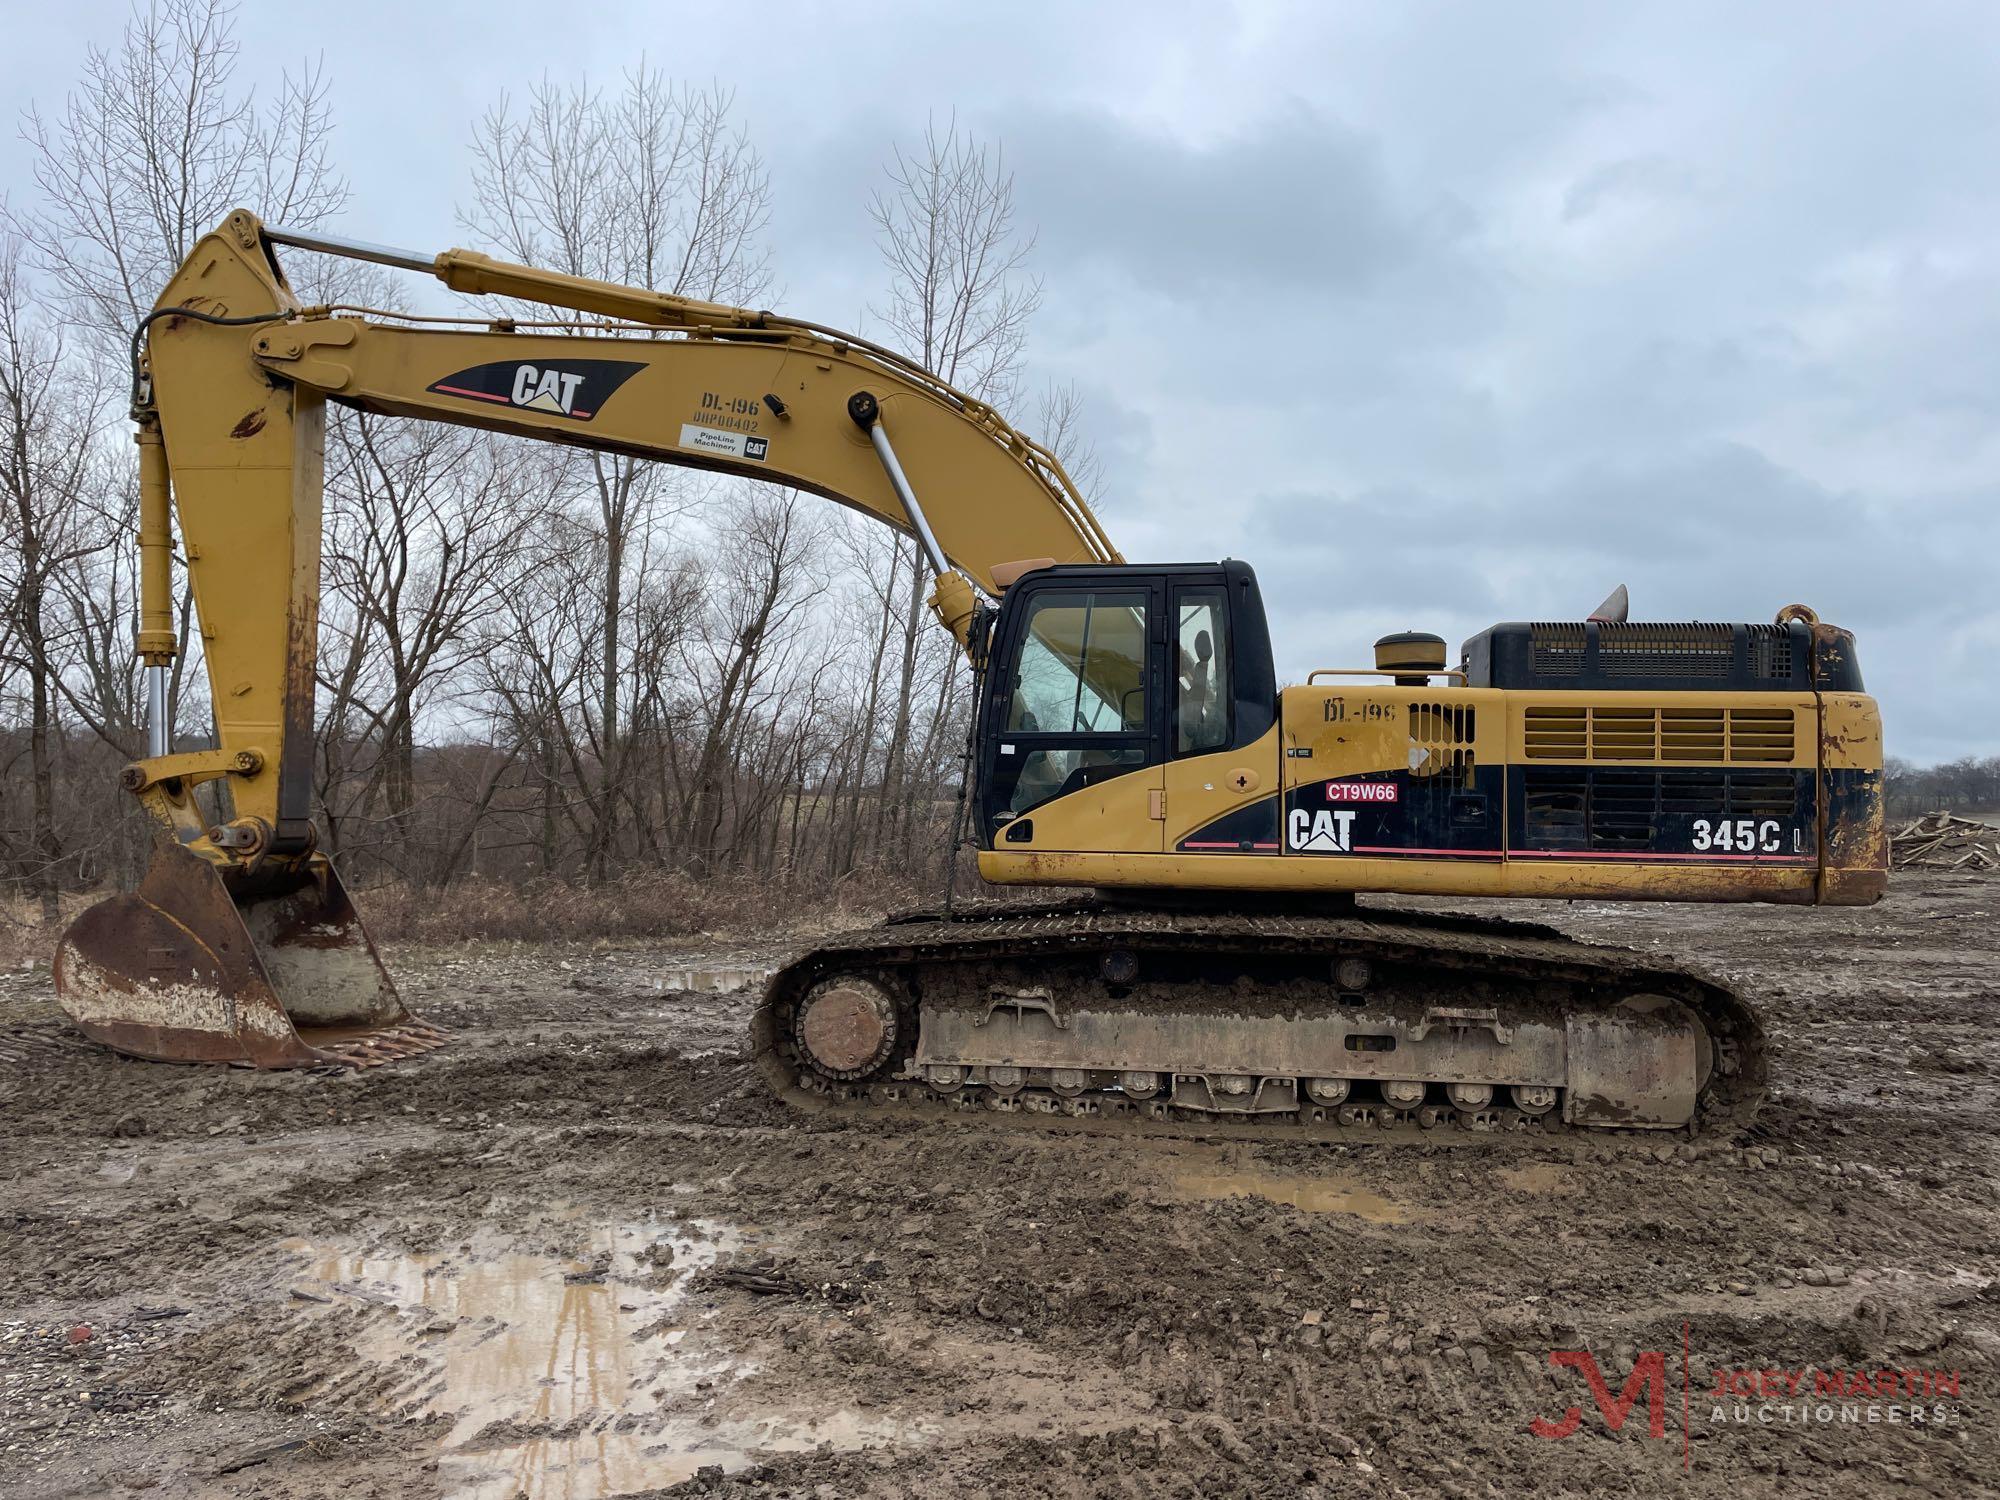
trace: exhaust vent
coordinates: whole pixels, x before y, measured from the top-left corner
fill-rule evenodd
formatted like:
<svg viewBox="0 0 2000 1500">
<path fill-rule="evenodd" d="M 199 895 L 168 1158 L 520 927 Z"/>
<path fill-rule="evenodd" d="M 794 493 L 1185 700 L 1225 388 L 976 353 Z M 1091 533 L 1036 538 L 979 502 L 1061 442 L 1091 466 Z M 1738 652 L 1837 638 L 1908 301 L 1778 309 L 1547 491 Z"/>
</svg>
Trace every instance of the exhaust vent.
<svg viewBox="0 0 2000 1500">
<path fill-rule="evenodd" d="M 1734 650 L 1734 631 L 1729 625 L 1680 624 L 1671 626 L 1607 623 L 1598 625 L 1598 661 L 1600 669 L 1609 677 L 1724 678 L 1728 677 Z"/>
<path fill-rule="evenodd" d="M 1579 624 L 1535 624 L 1531 632 L 1531 653 L 1533 668 L 1539 674 L 1554 676 L 1574 676 L 1582 671 L 1587 641 L 1586 625 Z"/>
<path fill-rule="evenodd" d="M 1595 619 L 1582 622 L 1517 622 L 1494 626 L 1465 642 L 1463 652 L 1466 686 L 1528 689 L 1632 691 L 1656 690 L 1729 691 L 1830 688 L 1860 692 L 1860 677 L 1852 662 L 1852 645 L 1843 645 L 1837 660 L 1814 667 L 1815 651 L 1807 626 L 1795 620 L 1780 624 L 1642 623 Z"/>
</svg>

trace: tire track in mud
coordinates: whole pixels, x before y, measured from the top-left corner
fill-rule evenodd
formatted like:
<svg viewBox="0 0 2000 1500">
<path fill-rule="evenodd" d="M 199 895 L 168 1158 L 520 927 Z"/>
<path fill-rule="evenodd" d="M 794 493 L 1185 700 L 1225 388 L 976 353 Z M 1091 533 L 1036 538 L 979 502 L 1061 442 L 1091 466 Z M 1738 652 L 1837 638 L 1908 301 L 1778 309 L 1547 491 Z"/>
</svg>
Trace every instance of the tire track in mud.
<svg viewBox="0 0 2000 1500">
<path fill-rule="evenodd" d="M 392 966 L 452 997 L 453 1045 L 351 1081 L 160 1068 L 56 1046 L 19 1082 L 0 1141 L 0 1258 L 15 1271 L 0 1312 L 31 1330 L 0 1349 L 29 1439 L 0 1473 L 7 1494 L 121 1493 L 120 1473 L 157 1478 L 156 1494 L 315 1496 L 342 1489 L 411 1500 L 566 1459 L 579 1439 L 630 1442 L 654 1469 L 720 1431 L 746 1469 L 701 1481 L 712 1493 L 899 1496 L 996 1490 L 1153 1495 L 1661 1491 L 1707 1496 L 1978 1492 L 2000 1468 L 1991 1395 L 2000 1375 L 1996 1082 L 2000 1075 L 2000 933 L 1991 896 L 1903 882 L 1869 913 L 1558 908 L 1531 916 L 1717 968 L 1762 1001 L 1775 1096 L 1751 1128 L 1716 1143 L 1544 1144 L 1520 1155 L 1430 1145 L 1171 1144 L 981 1126 L 802 1121 L 764 1094 L 727 1032 L 751 997 L 664 996 L 650 978 L 687 955 L 568 955 L 571 971 L 520 954 L 391 955 Z M 650 1220 L 760 1230 L 751 1280 L 690 1289 L 705 1319 L 689 1350 L 732 1369 L 688 1408 L 718 1423 L 691 1432 L 608 1398 L 591 1415 L 495 1421 L 457 1441 L 437 1383 L 438 1349 L 478 1337 L 473 1323 L 427 1334 L 422 1297 L 380 1306 L 317 1282 L 292 1237 L 360 1256 L 520 1256 L 588 1263 L 593 1233 Z M 1612 1435 L 1579 1371 L 1549 1364 L 1552 1351 L 1592 1350 L 1614 1397 L 1644 1351 L 1668 1354 L 1678 1420 L 1682 1323 L 1692 1324 L 1690 1373 L 1835 1363 L 1962 1369 L 1968 1419 L 1956 1429 L 1710 1424 L 1654 1440 L 1640 1415 Z M 758 1420 L 842 1411 L 881 1439 L 869 1451 L 752 1452 Z M 1584 1425 L 1562 1441 L 1529 1432 L 1574 1405 Z M 307 1443 L 225 1476 L 224 1464 L 295 1438 Z M 62 1335 L 77 1320 L 99 1331 L 76 1355 Z M 139 1305 L 183 1305 L 186 1314 L 145 1323 Z M 613 1275 L 592 1296 L 639 1302 Z"/>
</svg>

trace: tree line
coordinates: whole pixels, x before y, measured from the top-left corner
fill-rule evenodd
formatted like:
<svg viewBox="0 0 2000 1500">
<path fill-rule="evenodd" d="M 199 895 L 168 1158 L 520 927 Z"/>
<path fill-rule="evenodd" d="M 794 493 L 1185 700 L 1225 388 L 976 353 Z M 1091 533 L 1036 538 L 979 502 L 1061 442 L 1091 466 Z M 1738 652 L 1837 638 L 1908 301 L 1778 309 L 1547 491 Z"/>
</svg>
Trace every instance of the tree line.
<svg viewBox="0 0 2000 1500">
<path fill-rule="evenodd" d="M 1929 766 L 1918 766 L 1907 760 L 1891 756 L 1885 760 L 1884 778 L 1886 809 L 1892 818 L 1909 818 L 1940 809 L 1968 815 L 2000 813 L 2000 755 L 1983 757 L 1968 756 Z"/>
<path fill-rule="evenodd" d="M 859 876 L 935 879 L 951 825 L 969 702 L 968 676 L 923 606 L 925 574 L 911 541 L 807 494 L 635 460 L 329 407 L 315 787 L 321 841 L 360 885 L 390 879 L 437 890 L 464 879 L 602 881 L 639 868 L 823 887 Z M 134 661 L 136 473 L 125 410 L 130 332 L 198 238 L 237 206 L 307 229 L 337 220 L 350 194 L 334 148 L 334 88 L 316 65 L 285 75 L 263 99 L 238 84 L 234 10 L 222 0 L 166 0 L 135 11 L 116 44 L 91 48 L 61 108 L 30 104 L 22 119 L 35 179 L 0 203 L 0 874 L 52 916 L 60 894 L 135 875 L 150 837 L 115 776 L 144 747 L 143 687 Z M 504 258 L 711 301 L 758 304 L 774 283 L 770 178 L 752 133 L 724 88 L 684 84 L 642 64 L 606 89 L 545 79 L 495 101 L 468 129 L 471 190 L 457 217 L 472 242 Z M 1023 358 L 1041 291 L 1000 148 L 936 122 L 889 154 L 869 202 L 881 273 L 871 332 L 970 394 L 1034 420 L 1088 490 L 1095 484 L 1072 389 L 1024 392 Z M 177 572 L 181 650 L 169 693 L 178 749 L 214 744 L 197 623 Z M 304 299 L 398 309 L 395 281 L 373 268 L 293 252 L 286 269 Z M 523 305 L 520 315 L 581 324 L 579 314 Z"/>
</svg>

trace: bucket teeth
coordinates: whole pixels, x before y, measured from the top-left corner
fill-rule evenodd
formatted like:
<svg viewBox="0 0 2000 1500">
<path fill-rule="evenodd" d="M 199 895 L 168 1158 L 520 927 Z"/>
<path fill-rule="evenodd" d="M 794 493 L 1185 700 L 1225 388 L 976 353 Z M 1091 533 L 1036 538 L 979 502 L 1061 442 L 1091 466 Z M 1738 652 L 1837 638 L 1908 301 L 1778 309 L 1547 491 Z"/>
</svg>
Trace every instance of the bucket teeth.
<svg viewBox="0 0 2000 1500">
<path fill-rule="evenodd" d="M 450 1033 L 420 1020 L 368 1034 L 319 1044 L 316 1049 L 338 1064 L 354 1068 L 374 1067 L 416 1056 L 436 1049 L 449 1041 Z"/>
</svg>

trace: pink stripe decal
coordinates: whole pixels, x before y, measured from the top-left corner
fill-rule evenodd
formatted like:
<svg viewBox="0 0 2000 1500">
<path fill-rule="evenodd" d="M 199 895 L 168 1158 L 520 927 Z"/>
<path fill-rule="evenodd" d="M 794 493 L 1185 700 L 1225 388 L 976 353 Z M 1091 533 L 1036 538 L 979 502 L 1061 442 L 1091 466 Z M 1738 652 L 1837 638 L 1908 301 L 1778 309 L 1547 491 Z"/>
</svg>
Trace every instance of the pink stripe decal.
<svg viewBox="0 0 2000 1500">
<path fill-rule="evenodd" d="M 1399 846 L 1356 846 L 1352 852 L 1358 855 L 1398 855 L 1477 859 L 1538 858 L 1596 860 L 1627 859 L 1660 862 L 1757 862 L 1783 867 L 1812 868 L 1815 862 L 1809 858 L 1752 854 L 1598 851 L 1479 850 Z M 1185 840 L 1180 847 L 1184 849 L 1219 849 L 1242 852 L 1237 841 L 1207 841 Z M 1279 846 L 1273 843 L 1256 843 L 1253 850 L 1277 850 Z"/>
<path fill-rule="evenodd" d="M 1566 851 L 1512 850 L 1509 857 L 1522 858 L 1562 858 L 1592 860 L 1627 859 L 1662 861 L 1749 861 L 1812 868 L 1815 862 L 1810 858 L 1756 854 L 1607 851 Z"/>
<path fill-rule="evenodd" d="M 464 389 L 446 385 L 440 383 L 432 387 L 435 391 L 504 404 L 513 404 L 508 397 L 495 394 Z"/>
</svg>

